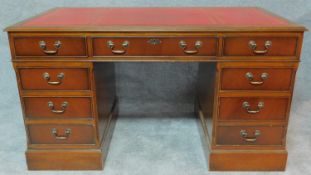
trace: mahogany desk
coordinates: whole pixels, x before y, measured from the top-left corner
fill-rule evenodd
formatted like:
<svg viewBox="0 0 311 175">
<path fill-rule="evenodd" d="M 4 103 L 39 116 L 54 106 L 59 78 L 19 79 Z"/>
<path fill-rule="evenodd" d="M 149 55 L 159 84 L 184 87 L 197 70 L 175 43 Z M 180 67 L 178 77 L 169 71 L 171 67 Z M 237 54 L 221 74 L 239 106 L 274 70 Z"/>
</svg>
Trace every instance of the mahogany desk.
<svg viewBox="0 0 311 175">
<path fill-rule="evenodd" d="M 16 72 L 28 141 L 26 157 L 29 170 L 47 170 L 58 169 L 63 170 L 102 169 L 111 138 L 118 109 L 115 87 L 114 62 L 126 61 L 179 62 L 199 62 L 199 74 L 197 82 L 197 99 L 196 110 L 203 129 L 203 137 L 206 143 L 205 148 L 209 150 L 209 170 L 285 170 L 287 157 L 286 144 L 286 134 L 296 71 L 298 66 L 305 28 L 259 8 L 57 8 L 40 15 L 7 28 L 14 68 Z"/>
</svg>

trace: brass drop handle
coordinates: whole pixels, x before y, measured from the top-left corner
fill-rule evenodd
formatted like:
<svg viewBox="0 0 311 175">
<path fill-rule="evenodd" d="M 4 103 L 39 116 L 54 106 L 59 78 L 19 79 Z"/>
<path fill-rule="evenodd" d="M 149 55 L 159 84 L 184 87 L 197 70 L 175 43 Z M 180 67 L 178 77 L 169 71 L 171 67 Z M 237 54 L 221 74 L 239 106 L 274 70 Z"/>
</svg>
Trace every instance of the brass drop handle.
<svg viewBox="0 0 311 175">
<path fill-rule="evenodd" d="M 113 41 L 109 40 L 108 42 L 107 40 L 107 47 L 110 48 L 112 53 L 117 54 L 122 54 L 126 53 L 126 47 L 127 49 L 129 45 L 129 41 L 123 41 L 122 46 L 123 50 L 118 50 L 114 49 L 115 47 L 115 45 Z"/>
<path fill-rule="evenodd" d="M 50 81 L 50 74 L 48 72 L 44 72 L 46 73 L 42 73 L 44 74 L 42 75 L 45 80 L 46 80 L 48 84 L 53 85 L 59 85 L 61 84 L 63 79 L 64 79 L 65 74 L 62 72 L 57 75 L 57 79 L 60 81 Z"/>
<path fill-rule="evenodd" d="M 242 107 L 247 111 L 247 113 L 251 114 L 255 114 L 260 112 L 260 110 L 264 108 L 264 102 L 260 101 L 261 102 L 258 102 L 257 108 L 256 110 L 252 110 L 250 105 L 249 102 L 245 101 L 242 103 Z"/>
<path fill-rule="evenodd" d="M 51 101 L 48 102 L 48 107 L 49 107 L 52 113 L 60 114 L 64 113 L 69 104 L 67 101 L 64 101 L 61 105 L 61 110 L 59 110 L 55 109 L 54 103 Z"/>
<path fill-rule="evenodd" d="M 243 141 L 250 142 L 256 142 L 258 137 L 261 135 L 261 134 L 260 130 L 255 130 L 253 135 L 254 135 L 253 137 L 249 137 L 247 131 L 245 130 L 241 130 L 240 132 L 240 136 L 245 140 Z"/>
<path fill-rule="evenodd" d="M 189 54 L 197 54 L 199 52 L 199 48 L 203 47 L 202 46 L 202 42 L 198 40 L 198 41 L 195 42 L 195 50 L 189 50 L 187 49 L 188 45 L 185 41 L 181 40 L 179 43 L 179 45 L 183 50 L 184 53 Z"/>
<path fill-rule="evenodd" d="M 54 55 L 58 53 L 59 49 L 60 49 L 62 44 L 61 41 L 58 40 L 54 42 L 54 46 L 55 50 L 47 50 L 46 42 L 44 41 L 39 41 L 39 46 L 45 54 L 50 55 Z"/>
<path fill-rule="evenodd" d="M 55 128 L 52 129 L 52 135 L 56 138 L 54 139 L 61 140 L 65 140 L 69 138 L 67 137 L 69 137 L 71 133 L 71 129 L 67 128 L 65 131 L 64 135 L 59 135 L 57 129 Z"/>
<path fill-rule="evenodd" d="M 269 40 L 265 42 L 265 50 L 255 50 L 257 49 L 257 45 L 255 41 L 254 40 L 250 40 L 252 41 L 249 41 L 249 46 L 251 50 L 252 48 L 253 53 L 258 54 L 264 54 L 268 52 L 269 48 L 273 47 L 272 46 L 272 41 L 269 41 Z"/>
<path fill-rule="evenodd" d="M 250 81 L 248 82 L 252 85 L 262 85 L 264 82 L 264 80 L 268 79 L 269 75 L 270 74 L 263 72 L 265 73 L 262 73 L 260 77 L 262 81 L 253 81 L 254 77 L 252 73 L 251 72 L 247 72 L 245 75 L 245 77 Z"/>
</svg>

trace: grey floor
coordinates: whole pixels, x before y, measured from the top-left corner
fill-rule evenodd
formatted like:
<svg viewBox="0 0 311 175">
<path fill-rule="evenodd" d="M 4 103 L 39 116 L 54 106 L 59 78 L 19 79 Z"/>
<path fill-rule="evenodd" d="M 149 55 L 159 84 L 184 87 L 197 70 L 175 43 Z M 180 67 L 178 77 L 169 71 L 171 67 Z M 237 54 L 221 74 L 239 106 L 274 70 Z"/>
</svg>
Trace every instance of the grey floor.
<svg viewBox="0 0 311 175">
<path fill-rule="evenodd" d="M 204 155 L 195 118 L 191 115 L 197 67 L 197 63 L 171 63 L 167 64 L 157 63 L 125 63 L 117 64 L 118 86 L 118 93 L 121 99 L 120 103 L 121 115 L 116 126 L 104 171 L 68 171 L 64 172 L 54 171 L 27 171 L 24 155 L 26 144 L 25 132 L 22 120 L 22 115 L 19 103 L 15 76 L 11 65 L 8 44 L 6 35 L 3 31 L 0 35 L 0 162 L 0 174 L 45 174 L 49 175 L 60 174 L 65 175 L 73 174 L 77 175 L 88 174 L 121 175 L 194 175 L 217 174 L 286 174 L 291 175 L 304 174 L 311 174 L 311 90 L 311 58 L 311 35 L 306 32 L 300 67 L 297 76 L 287 140 L 287 146 L 289 154 L 286 172 L 277 173 L 273 172 L 232 172 L 228 173 L 220 172 L 209 172 Z M 0 16 L 0 29 L 55 6 L 260 6 L 292 20 L 303 24 L 311 29 L 311 0 L 255 0 L 251 1 L 245 0 L 216 0 L 212 1 L 202 0 L 195 1 L 187 0 L 173 0 L 169 1 L 161 0 L 156 1 L 138 0 L 117 1 L 111 0 L 101 1 L 91 0 L 87 1 L 79 0 L 60 0 L 56 1 L 38 0 L 0 0 L 1 7 Z M 137 113 L 137 111 L 145 111 L 145 113 Z"/>
</svg>

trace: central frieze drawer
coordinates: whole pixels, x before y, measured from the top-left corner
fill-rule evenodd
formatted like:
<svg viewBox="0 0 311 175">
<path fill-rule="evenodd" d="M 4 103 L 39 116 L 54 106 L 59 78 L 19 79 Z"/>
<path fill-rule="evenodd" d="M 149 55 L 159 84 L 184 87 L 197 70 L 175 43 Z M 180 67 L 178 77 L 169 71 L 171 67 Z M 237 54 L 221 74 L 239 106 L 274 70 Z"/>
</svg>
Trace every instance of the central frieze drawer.
<svg viewBox="0 0 311 175">
<path fill-rule="evenodd" d="M 283 126 L 222 126 L 217 128 L 216 144 L 219 145 L 273 145 L 279 145 L 279 146 L 283 145 L 283 140 L 285 132 Z"/>
<path fill-rule="evenodd" d="M 14 41 L 15 55 L 18 56 L 29 56 L 33 57 L 38 56 L 59 56 L 66 57 L 70 56 L 81 57 L 86 57 L 87 55 L 86 43 L 86 39 L 85 37 L 57 36 L 42 36 L 26 37 L 20 36 L 18 37 L 14 37 Z"/>
<path fill-rule="evenodd" d="M 224 90 L 290 90 L 292 82 L 292 78 L 294 73 L 294 69 L 288 68 L 279 68 L 275 69 L 269 68 L 223 68 L 221 75 L 221 89 Z"/>
<path fill-rule="evenodd" d="M 89 69 L 85 68 L 20 68 L 18 70 L 20 78 L 21 86 L 22 90 L 86 90 L 90 89 L 89 76 Z"/>
<path fill-rule="evenodd" d="M 217 51 L 217 38 L 215 37 L 200 36 L 192 37 L 187 37 L 92 37 L 93 52 L 93 56 L 116 56 L 120 55 L 135 56 L 185 56 L 189 55 L 206 56 L 215 56 Z"/>
<path fill-rule="evenodd" d="M 92 107 L 91 98 L 89 97 L 24 97 L 23 100 L 24 100 L 25 112 L 27 118 L 57 118 L 57 117 L 66 119 L 73 118 L 91 118 L 92 116 Z"/>
<path fill-rule="evenodd" d="M 289 99 L 289 97 L 221 97 L 219 101 L 219 120 L 276 120 L 285 120 L 287 115 Z"/>
<path fill-rule="evenodd" d="M 295 56 L 296 54 L 297 40 L 299 39 L 296 37 L 287 37 L 263 36 L 259 36 L 253 35 L 255 36 L 228 36 L 224 38 L 223 55 L 226 56 Z"/>
<path fill-rule="evenodd" d="M 91 125 L 87 125 L 65 124 L 31 124 L 33 125 L 28 125 L 29 139 L 30 144 L 95 144 L 95 128 Z"/>
</svg>

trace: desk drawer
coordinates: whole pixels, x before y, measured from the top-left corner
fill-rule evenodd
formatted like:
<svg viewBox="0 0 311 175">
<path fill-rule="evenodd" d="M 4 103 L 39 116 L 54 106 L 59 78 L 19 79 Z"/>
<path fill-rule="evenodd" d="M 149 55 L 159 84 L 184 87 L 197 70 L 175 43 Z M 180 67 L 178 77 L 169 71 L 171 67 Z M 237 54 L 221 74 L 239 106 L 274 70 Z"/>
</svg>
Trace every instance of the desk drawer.
<svg viewBox="0 0 311 175">
<path fill-rule="evenodd" d="M 263 36 L 259 36 L 253 35 L 255 36 L 230 36 L 224 38 L 224 56 L 295 56 L 296 54 L 297 41 L 297 37 L 282 37 L 266 36 L 268 37 Z"/>
<path fill-rule="evenodd" d="M 18 70 L 20 78 L 21 84 L 21 88 L 24 90 L 86 90 L 90 89 L 89 82 L 89 69 L 85 68 L 20 68 Z"/>
<path fill-rule="evenodd" d="M 20 36 L 18 37 L 14 37 L 14 44 L 15 52 L 16 56 L 33 56 L 31 57 L 38 56 L 74 56 L 76 57 L 81 56 L 85 57 L 87 56 L 86 45 L 86 38 L 84 37 L 69 37 L 55 36 L 47 37 L 49 36 L 44 36 L 25 37 Z"/>
<path fill-rule="evenodd" d="M 219 145 L 279 145 L 279 146 L 283 145 L 283 139 L 285 134 L 284 131 L 284 127 L 282 126 L 221 126 L 217 128 L 216 144 Z"/>
<path fill-rule="evenodd" d="M 95 128 L 91 125 L 61 124 L 35 124 L 31 125 L 28 125 L 29 139 L 30 144 L 95 144 Z"/>
<path fill-rule="evenodd" d="M 206 56 L 215 56 L 217 49 L 217 41 L 216 37 L 208 37 L 204 36 L 200 37 L 196 37 L 95 37 L 92 39 L 93 47 L 93 56 L 118 56 L 122 55 L 131 56 L 185 56 L 189 55 Z"/>
<path fill-rule="evenodd" d="M 87 97 L 24 97 L 23 100 L 24 100 L 25 112 L 27 118 L 55 118 L 59 117 L 68 119 L 69 118 L 91 118 L 92 116 L 92 111 L 91 98 Z"/>
<path fill-rule="evenodd" d="M 279 68 L 275 69 L 269 68 L 222 68 L 221 85 L 221 89 L 224 90 L 290 90 L 294 71 L 294 69 L 288 68 Z"/>
<path fill-rule="evenodd" d="M 219 103 L 219 120 L 285 120 L 287 115 L 289 99 L 289 97 L 221 97 Z"/>
</svg>

